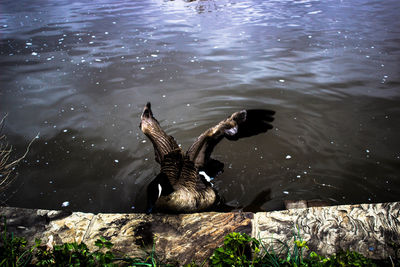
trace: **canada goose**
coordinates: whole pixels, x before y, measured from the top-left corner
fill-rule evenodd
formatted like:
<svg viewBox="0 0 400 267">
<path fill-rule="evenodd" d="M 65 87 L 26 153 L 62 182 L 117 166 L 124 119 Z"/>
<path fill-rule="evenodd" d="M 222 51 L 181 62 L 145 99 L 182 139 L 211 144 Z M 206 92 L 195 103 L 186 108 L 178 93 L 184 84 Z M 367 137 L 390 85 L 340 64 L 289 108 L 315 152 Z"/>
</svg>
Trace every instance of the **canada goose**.
<svg viewBox="0 0 400 267">
<path fill-rule="evenodd" d="M 225 137 L 229 140 L 237 140 L 240 138 L 252 136 L 266 131 L 273 128 L 270 123 L 273 119 L 274 111 L 258 109 L 256 110 L 244 110 L 234 113 L 229 117 L 201 134 L 184 155 L 182 151 L 172 136 L 167 135 L 161 128 L 158 122 L 154 117 L 151 108 L 151 104 L 147 103 L 144 108 L 141 118 L 140 128 L 145 135 L 149 138 L 153 145 L 155 154 L 155 159 L 161 166 L 161 171 L 151 183 L 147 186 L 147 213 L 151 213 L 154 207 L 158 210 L 177 212 L 193 212 L 205 210 L 217 202 L 218 196 L 215 190 L 213 189 L 208 175 L 213 176 L 222 170 L 223 164 L 216 160 L 211 159 L 210 156 L 215 146 Z"/>
</svg>

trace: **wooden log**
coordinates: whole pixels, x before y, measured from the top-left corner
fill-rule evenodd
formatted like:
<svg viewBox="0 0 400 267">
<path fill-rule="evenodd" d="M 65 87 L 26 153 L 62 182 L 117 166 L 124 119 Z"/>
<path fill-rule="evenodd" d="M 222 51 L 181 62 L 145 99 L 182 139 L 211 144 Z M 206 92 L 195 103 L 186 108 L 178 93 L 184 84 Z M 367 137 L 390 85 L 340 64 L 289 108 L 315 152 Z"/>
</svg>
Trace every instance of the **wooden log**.
<svg viewBox="0 0 400 267">
<path fill-rule="evenodd" d="M 150 251 L 154 241 L 158 258 L 165 262 L 184 264 L 194 261 L 200 263 L 212 255 L 214 249 L 222 245 L 224 236 L 232 232 L 238 232 L 250 234 L 254 237 L 262 239 L 266 245 L 279 244 L 278 240 L 293 245 L 293 233 L 299 233 L 302 239 L 306 241 L 310 250 L 323 254 L 331 254 L 343 250 L 350 250 L 359 252 L 367 257 L 379 259 L 395 256 L 400 243 L 400 202 L 392 203 L 349 205 L 310 208 L 258 213 L 240 212 L 219 213 L 213 212 L 174 215 L 158 214 L 149 215 L 141 214 L 99 214 L 4 207 L 0 207 L 0 214 L 7 218 L 7 230 L 17 236 L 25 237 L 32 245 L 36 237 L 40 238 L 43 244 L 47 243 L 49 239 L 53 239 L 55 244 L 59 244 L 67 242 L 85 242 L 89 248 L 94 249 L 94 243 L 100 236 L 104 236 L 114 244 L 112 249 L 115 254 L 136 257 L 145 255 L 145 251 Z"/>
</svg>

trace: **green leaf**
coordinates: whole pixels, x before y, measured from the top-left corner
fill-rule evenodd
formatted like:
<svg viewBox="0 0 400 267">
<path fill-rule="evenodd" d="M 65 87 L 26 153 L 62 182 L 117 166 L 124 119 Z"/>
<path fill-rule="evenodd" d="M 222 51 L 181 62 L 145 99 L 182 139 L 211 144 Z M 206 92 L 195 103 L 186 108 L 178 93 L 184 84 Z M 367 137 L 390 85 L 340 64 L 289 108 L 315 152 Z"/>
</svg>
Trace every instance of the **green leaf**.
<svg viewBox="0 0 400 267">
<path fill-rule="evenodd" d="M 41 239 L 35 238 L 35 243 L 36 247 L 40 246 L 41 242 Z"/>
<path fill-rule="evenodd" d="M 74 245 L 71 243 L 66 243 L 65 246 L 66 249 L 70 251 L 72 251 L 74 249 Z"/>
<path fill-rule="evenodd" d="M 99 239 L 95 241 L 95 247 L 96 245 L 99 249 L 103 248 L 103 242 Z"/>
</svg>

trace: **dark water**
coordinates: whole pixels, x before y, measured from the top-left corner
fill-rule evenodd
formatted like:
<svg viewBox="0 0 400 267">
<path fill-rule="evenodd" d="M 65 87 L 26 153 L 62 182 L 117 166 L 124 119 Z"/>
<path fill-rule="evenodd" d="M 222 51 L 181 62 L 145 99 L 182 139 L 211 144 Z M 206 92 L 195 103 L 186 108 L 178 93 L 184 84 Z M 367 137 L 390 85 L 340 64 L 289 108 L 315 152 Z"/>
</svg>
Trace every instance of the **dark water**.
<svg viewBox="0 0 400 267">
<path fill-rule="evenodd" d="M 17 167 L 18 178 L 8 190 L 1 195 L 2 204 L 34 208 L 60 209 L 63 202 L 68 201 L 72 210 L 99 212 L 138 212 L 143 210 L 146 186 L 158 171 L 151 144 L 138 129 L 139 118 L 143 105 L 148 101 L 152 101 L 154 113 L 168 133 L 173 135 L 184 148 L 188 148 L 201 132 L 232 113 L 243 108 L 267 108 L 276 110 L 275 129 L 266 134 L 235 142 L 223 141 L 214 152 L 214 157 L 225 163 L 225 172 L 215 180 L 216 186 L 230 205 L 247 206 L 260 191 L 270 190 L 270 199 L 261 205 L 266 211 L 281 208 L 283 199 L 325 199 L 337 204 L 348 203 L 399 201 L 400 189 L 400 38 L 399 1 L 241 1 L 150 1 L 17 1 L 1 0 L 0 5 L 0 115 L 9 114 L 3 131 L 16 151 L 15 156 L 21 155 L 31 139 L 40 132 L 25 161 Z"/>
</svg>

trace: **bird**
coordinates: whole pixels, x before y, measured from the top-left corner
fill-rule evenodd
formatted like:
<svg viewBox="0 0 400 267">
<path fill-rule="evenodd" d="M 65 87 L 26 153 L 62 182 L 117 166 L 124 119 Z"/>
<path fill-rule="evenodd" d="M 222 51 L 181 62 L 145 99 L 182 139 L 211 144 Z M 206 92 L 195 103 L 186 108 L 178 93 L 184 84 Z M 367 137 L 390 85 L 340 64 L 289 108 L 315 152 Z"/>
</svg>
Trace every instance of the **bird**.
<svg viewBox="0 0 400 267">
<path fill-rule="evenodd" d="M 150 101 L 144 107 L 141 118 L 139 127 L 143 133 L 151 142 L 153 146 L 155 155 L 155 161 L 160 164 L 160 173 L 147 185 L 147 202 L 146 213 L 149 214 L 155 211 L 159 212 L 180 213 L 190 213 L 204 211 L 208 210 L 215 206 L 221 199 L 211 183 L 211 178 L 223 171 L 224 164 L 217 160 L 211 158 L 212 151 L 220 141 L 225 138 L 232 141 L 266 132 L 274 127 L 270 124 L 274 119 L 275 111 L 264 109 L 246 109 L 236 112 L 201 134 L 185 153 L 182 150 L 173 137 L 164 132 L 159 123 L 153 114 Z"/>
</svg>

